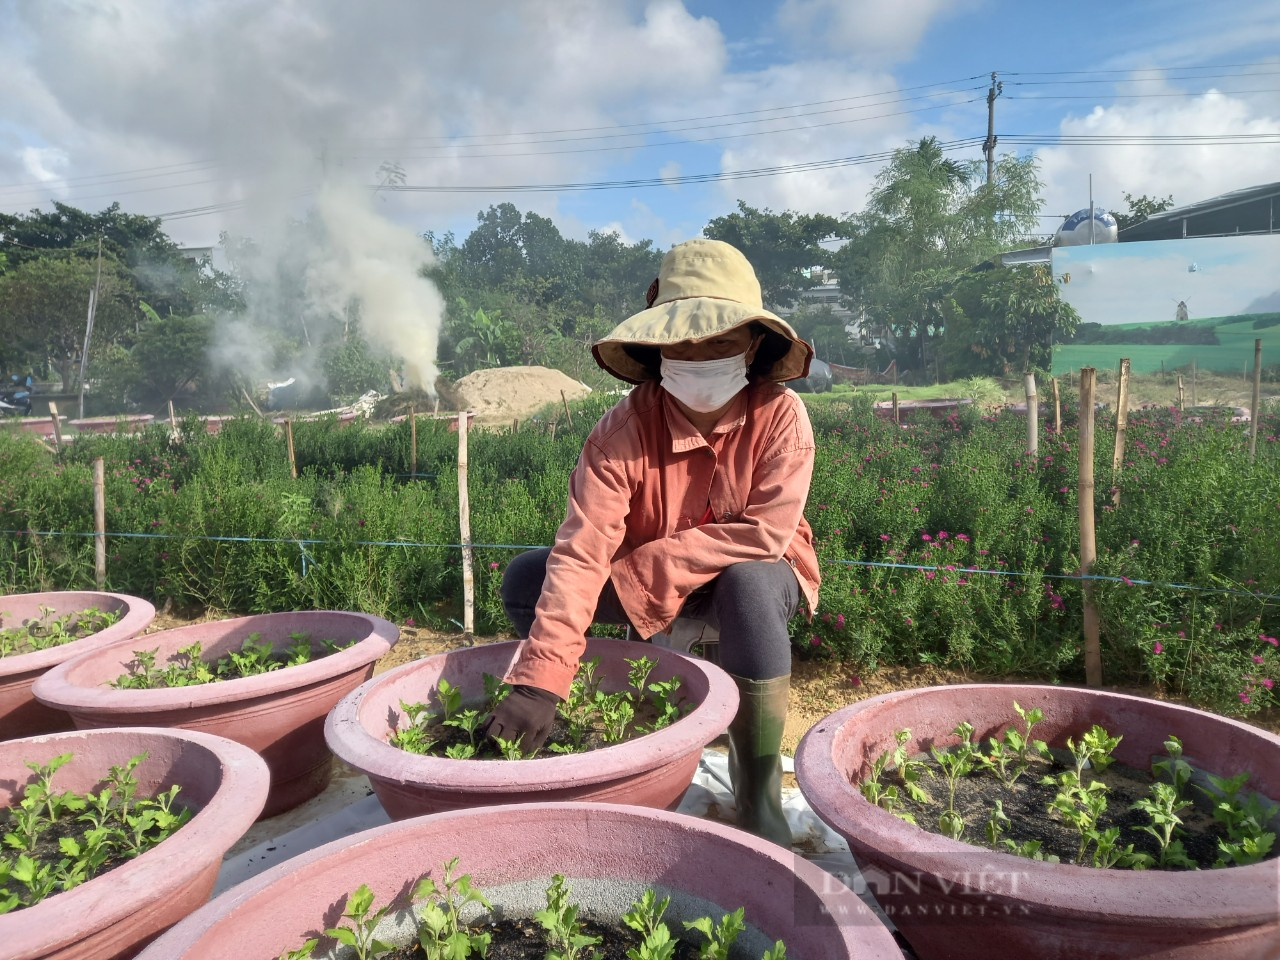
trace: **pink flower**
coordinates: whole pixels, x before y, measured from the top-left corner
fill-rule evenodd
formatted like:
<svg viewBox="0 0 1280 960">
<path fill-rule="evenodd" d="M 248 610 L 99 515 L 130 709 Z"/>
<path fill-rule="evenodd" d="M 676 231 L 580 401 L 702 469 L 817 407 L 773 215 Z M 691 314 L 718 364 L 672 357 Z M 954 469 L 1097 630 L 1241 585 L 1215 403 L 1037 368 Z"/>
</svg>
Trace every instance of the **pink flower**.
<svg viewBox="0 0 1280 960">
<path fill-rule="evenodd" d="M 926 542 L 932 541 L 932 536 L 926 533 L 927 534 L 922 534 L 921 539 Z"/>
<path fill-rule="evenodd" d="M 414 618 L 410 617 L 405 619 L 405 626 L 412 627 L 416 626 Z"/>
<path fill-rule="evenodd" d="M 852 686 L 856 687 L 860 686 L 862 682 L 860 678 L 857 674 L 853 674 L 849 676 L 849 680 Z"/>
<path fill-rule="evenodd" d="M 911 617 L 908 616 L 904 618 L 904 620 L 906 625 L 913 625 L 913 621 Z"/>
<path fill-rule="evenodd" d="M 1239 699 L 1242 704 L 1249 704 L 1251 701 L 1249 694 L 1245 691 L 1241 691 L 1238 695 Z"/>
<path fill-rule="evenodd" d="M 1129 586 L 1134 585 L 1132 580 L 1122 575 L 1120 578 L 1123 583 Z"/>
<path fill-rule="evenodd" d="M 499 569 L 499 563 L 495 562 L 490 562 L 489 569 L 494 570 Z"/>
<path fill-rule="evenodd" d="M 886 542 L 890 540 L 890 535 L 886 534 L 879 535 L 879 539 Z"/>
<path fill-rule="evenodd" d="M 1255 655 L 1251 658 L 1256 665 L 1261 665 L 1263 662 L 1263 657 L 1259 655 Z"/>
<path fill-rule="evenodd" d="M 812 646 L 817 646 L 821 645 L 822 641 L 821 637 L 815 633 L 811 638 L 810 642 Z"/>
<path fill-rule="evenodd" d="M 1260 635 L 1259 639 L 1269 643 L 1274 646 L 1280 646 L 1280 641 L 1276 637 L 1264 635 Z"/>
<path fill-rule="evenodd" d="M 845 618 L 843 614 L 838 614 L 836 618 L 836 629 L 843 629 L 845 625 Z"/>
<path fill-rule="evenodd" d="M 926 571 L 925 574 L 926 579 L 931 580 L 936 577 L 936 571 Z"/>
<path fill-rule="evenodd" d="M 943 530 L 938 532 L 937 536 L 939 540 L 946 539 L 949 535 L 947 531 Z"/>
<path fill-rule="evenodd" d="M 1156 641 L 1153 646 L 1153 653 L 1158 655 L 1163 652 L 1163 645 L 1158 641 Z"/>
<path fill-rule="evenodd" d="M 1269 678 L 1264 678 L 1261 682 L 1263 687 L 1267 689 L 1272 689 L 1274 685 L 1273 680 Z"/>
</svg>

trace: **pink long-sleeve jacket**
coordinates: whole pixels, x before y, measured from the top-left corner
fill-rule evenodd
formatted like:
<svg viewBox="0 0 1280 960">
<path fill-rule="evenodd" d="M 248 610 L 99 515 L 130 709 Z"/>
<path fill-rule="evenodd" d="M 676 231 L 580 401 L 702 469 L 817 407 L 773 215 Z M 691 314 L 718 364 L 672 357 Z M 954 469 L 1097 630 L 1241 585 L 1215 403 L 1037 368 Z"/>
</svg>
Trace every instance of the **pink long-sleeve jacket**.
<svg viewBox="0 0 1280 960">
<path fill-rule="evenodd" d="M 788 560 L 812 614 L 816 608 L 820 578 L 811 529 L 803 513 L 811 481 L 815 441 L 804 404 L 796 394 L 779 383 L 755 383 L 744 390 L 706 438 L 688 420 L 657 382 L 648 380 L 604 416 L 591 433 L 571 477 L 567 516 L 557 532 L 530 636 L 522 643 L 506 681 L 530 685 L 567 697 L 601 591 L 610 576 L 631 622 L 645 638 L 666 629 L 690 593 L 736 562 Z"/>
</svg>

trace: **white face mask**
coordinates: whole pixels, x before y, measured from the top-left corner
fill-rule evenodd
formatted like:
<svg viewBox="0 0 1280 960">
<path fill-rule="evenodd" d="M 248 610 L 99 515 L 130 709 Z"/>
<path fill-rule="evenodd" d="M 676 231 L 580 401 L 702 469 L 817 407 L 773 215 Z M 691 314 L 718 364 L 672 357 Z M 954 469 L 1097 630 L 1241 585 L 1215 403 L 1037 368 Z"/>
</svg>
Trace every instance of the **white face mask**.
<svg viewBox="0 0 1280 960">
<path fill-rule="evenodd" d="M 701 413 L 710 413 L 723 407 L 748 385 L 746 351 L 739 355 L 718 360 L 682 361 L 663 358 L 661 362 L 661 385 L 668 393 L 694 411 Z"/>
</svg>

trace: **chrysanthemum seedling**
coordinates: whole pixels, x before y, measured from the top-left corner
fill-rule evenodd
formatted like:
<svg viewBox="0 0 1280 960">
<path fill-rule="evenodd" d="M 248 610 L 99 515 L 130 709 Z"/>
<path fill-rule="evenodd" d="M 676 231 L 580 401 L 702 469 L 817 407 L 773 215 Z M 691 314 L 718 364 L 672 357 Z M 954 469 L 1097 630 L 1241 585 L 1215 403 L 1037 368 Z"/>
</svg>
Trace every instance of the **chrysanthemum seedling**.
<svg viewBox="0 0 1280 960">
<path fill-rule="evenodd" d="M 40 616 L 16 626 L 2 627 L 9 614 L 0 611 L 0 657 L 48 649 L 88 637 L 118 622 L 121 617 L 118 613 L 91 607 L 53 618 L 54 608 L 41 605 L 38 609 Z"/>
<path fill-rule="evenodd" d="M 296 632 L 290 634 L 290 642 L 281 653 L 276 653 L 272 644 L 262 639 L 260 633 L 254 632 L 246 637 L 239 650 L 231 651 L 214 661 L 203 660 L 201 643 L 197 641 L 174 652 L 163 666 L 157 665 L 159 648 L 133 651 L 134 659 L 126 664 L 127 672 L 111 682 L 111 686 L 122 689 L 175 688 L 250 677 L 309 662 L 316 658 L 313 646 L 307 634 Z M 320 644 L 321 656 L 326 656 L 346 647 L 332 640 L 322 640 Z"/>
<path fill-rule="evenodd" d="M 191 818 L 191 811 L 175 806 L 178 785 L 155 797 L 139 797 L 134 771 L 147 755 L 139 754 L 125 764 L 112 766 L 102 790 L 82 795 L 53 789 L 53 775 L 71 759 L 71 754 L 61 754 L 45 764 L 27 764 L 36 775 L 15 804 L 0 813 L 7 819 L 9 828 L 3 835 L 4 846 L 17 856 L 0 851 L 0 914 L 30 906 L 53 894 L 90 880 L 118 861 L 135 857 L 171 836 Z"/>
</svg>

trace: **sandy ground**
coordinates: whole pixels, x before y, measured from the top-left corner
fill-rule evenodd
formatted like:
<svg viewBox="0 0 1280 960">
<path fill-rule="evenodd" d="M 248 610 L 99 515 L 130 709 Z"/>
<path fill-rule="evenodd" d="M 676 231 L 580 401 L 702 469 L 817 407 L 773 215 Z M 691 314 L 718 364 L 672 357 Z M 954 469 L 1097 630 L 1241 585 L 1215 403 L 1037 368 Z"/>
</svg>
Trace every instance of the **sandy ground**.
<svg viewBox="0 0 1280 960">
<path fill-rule="evenodd" d="M 577 400 L 591 393 L 590 388 L 560 371 L 540 366 L 518 366 L 476 370 L 457 381 L 454 386 L 459 395 L 459 406 L 475 412 L 481 425 L 493 423 L 508 425 L 515 419 L 526 419 L 548 405 Z"/>
</svg>

